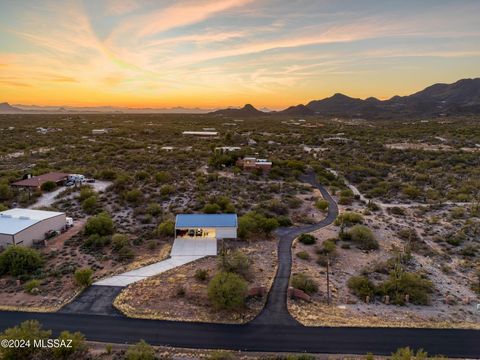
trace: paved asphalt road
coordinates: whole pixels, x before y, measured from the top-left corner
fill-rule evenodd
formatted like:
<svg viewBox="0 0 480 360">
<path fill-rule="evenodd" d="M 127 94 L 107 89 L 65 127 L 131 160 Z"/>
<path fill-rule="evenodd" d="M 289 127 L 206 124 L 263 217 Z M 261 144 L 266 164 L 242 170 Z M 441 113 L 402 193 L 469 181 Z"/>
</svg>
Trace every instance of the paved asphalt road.
<svg viewBox="0 0 480 360">
<path fill-rule="evenodd" d="M 471 358 L 480 357 L 480 332 L 471 330 L 378 328 L 314 328 L 301 326 L 248 324 L 244 325 L 232 325 L 176 322 L 136 319 L 114 316 L 88 315 L 53 313 L 34 313 L 0 312 L 0 328 L 10 327 L 28 319 L 35 319 L 41 322 L 46 329 L 52 329 L 55 335 L 64 330 L 83 332 L 89 340 L 117 343 L 133 343 L 141 339 L 155 345 L 166 345 L 175 347 L 225 349 L 249 351 L 291 352 L 336 353 L 365 354 L 370 351 L 376 354 L 388 355 L 400 347 L 424 348 L 430 354 L 441 354 L 453 357 L 464 357 Z"/>
<path fill-rule="evenodd" d="M 190 348 L 211 349 L 224 349 L 248 351 L 289 352 L 364 354 L 371 352 L 381 355 L 388 355 L 400 347 L 422 348 L 430 354 L 440 354 L 451 357 L 480 358 L 480 331 L 472 330 L 446 329 L 372 328 L 347 328 L 303 327 L 289 315 L 286 306 L 286 296 L 291 266 L 291 244 L 294 238 L 301 233 L 315 230 L 331 223 L 339 212 L 337 206 L 325 189 L 320 186 L 311 174 L 303 179 L 318 187 L 324 196 L 331 203 L 326 219 L 319 223 L 299 228 L 279 229 L 276 234 L 280 237 L 279 248 L 279 268 L 265 307 L 261 314 L 251 322 L 245 325 L 236 325 L 178 322 L 127 318 L 115 312 L 111 306 L 111 302 L 119 289 L 109 289 L 109 296 L 104 297 L 95 288 L 88 290 L 74 302 L 64 308 L 63 312 L 51 313 L 0 312 L 0 329 L 14 326 L 27 319 L 35 319 L 41 322 L 46 329 L 51 329 L 55 336 L 64 330 L 83 332 L 89 340 L 116 343 L 133 343 L 143 339 L 151 344 Z M 101 315 L 87 314 L 83 312 L 106 313 L 110 315 Z M 101 304 L 97 301 L 99 296 L 103 298 Z"/>
</svg>

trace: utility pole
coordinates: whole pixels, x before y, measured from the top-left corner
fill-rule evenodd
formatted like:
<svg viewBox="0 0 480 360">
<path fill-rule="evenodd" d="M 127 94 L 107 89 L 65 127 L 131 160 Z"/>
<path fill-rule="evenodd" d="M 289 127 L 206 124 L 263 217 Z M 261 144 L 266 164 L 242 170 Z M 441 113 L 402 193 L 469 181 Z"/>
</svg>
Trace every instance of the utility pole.
<svg viewBox="0 0 480 360">
<path fill-rule="evenodd" d="M 330 257 L 331 256 L 327 255 L 327 269 L 326 267 L 327 275 L 327 302 L 330 306 L 331 301 L 330 294 L 330 279 L 329 275 L 330 265 Z"/>
</svg>

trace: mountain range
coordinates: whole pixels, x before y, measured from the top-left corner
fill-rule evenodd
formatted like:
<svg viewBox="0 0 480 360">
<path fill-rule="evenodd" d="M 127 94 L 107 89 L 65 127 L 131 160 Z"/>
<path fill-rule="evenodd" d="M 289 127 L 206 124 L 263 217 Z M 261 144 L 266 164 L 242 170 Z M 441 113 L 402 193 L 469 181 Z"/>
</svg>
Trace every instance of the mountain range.
<svg viewBox="0 0 480 360">
<path fill-rule="evenodd" d="M 241 108 L 228 108 L 214 111 L 196 108 L 192 109 L 179 107 L 175 108 L 124 108 L 108 106 L 96 107 L 54 107 L 50 106 L 44 107 L 33 105 L 11 105 L 5 102 L 0 104 L 0 113 L 8 114 L 23 113 L 155 113 L 208 113 L 212 115 L 226 117 L 255 117 L 281 115 L 288 116 L 310 116 L 314 115 L 359 118 L 388 118 L 432 116 L 465 115 L 480 114 L 480 78 L 463 79 L 451 84 L 438 83 L 428 87 L 423 90 L 407 96 L 395 96 L 387 100 L 382 100 L 372 97 L 366 99 L 354 98 L 338 93 L 330 97 L 292 106 L 280 111 L 262 111 L 249 104 Z"/>
<path fill-rule="evenodd" d="M 214 115 L 243 117 L 276 115 L 303 116 L 315 115 L 368 118 L 393 118 L 405 116 L 435 116 L 480 114 L 480 78 L 473 79 L 463 79 L 451 84 L 435 84 L 423 90 L 408 96 L 395 96 L 387 100 L 382 100 L 372 97 L 365 99 L 353 98 L 340 93 L 324 99 L 311 101 L 305 105 L 301 104 L 289 107 L 281 111 L 271 112 L 261 112 L 249 104 L 240 109 L 227 109 L 219 110 L 209 113 Z"/>
</svg>

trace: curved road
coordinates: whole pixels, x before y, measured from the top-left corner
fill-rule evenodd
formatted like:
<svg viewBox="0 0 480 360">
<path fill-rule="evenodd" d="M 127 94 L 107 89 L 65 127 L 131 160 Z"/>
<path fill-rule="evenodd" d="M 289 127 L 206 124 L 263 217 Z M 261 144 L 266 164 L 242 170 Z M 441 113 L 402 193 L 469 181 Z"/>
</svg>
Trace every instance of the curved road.
<svg viewBox="0 0 480 360">
<path fill-rule="evenodd" d="M 278 252 L 278 267 L 276 276 L 269 293 L 267 301 L 265 306 L 261 313 L 250 323 L 254 324 L 271 324 L 294 325 L 301 326 L 296 320 L 292 318 L 287 308 L 287 294 L 292 263 L 292 241 L 301 234 L 311 232 L 331 224 L 336 218 L 338 214 L 338 208 L 336 203 L 324 187 L 319 184 L 314 173 L 310 173 L 301 177 L 301 180 L 310 184 L 318 188 L 324 197 L 329 203 L 327 217 L 318 223 L 301 227 L 281 228 L 276 231 L 276 235 L 279 237 Z"/>
<path fill-rule="evenodd" d="M 305 175 L 304 180 L 318 187 L 330 204 L 327 217 L 320 223 L 298 228 L 279 229 L 277 233 L 280 238 L 278 251 L 279 265 L 274 283 L 268 297 L 264 310 L 250 323 L 243 325 L 216 324 L 136 319 L 119 316 L 115 316 L 63 313 L 0 312 L 0 329 L 14 326 L 27 319 L 35 319 L 41 322 L 45 329 L 53 329 L 53 335 L 58 335 L 62 330 L 79 331 L 85 334 L 88 340 L 117 343 L 133 343 L 143 339 L 151 344 L 178 347 L 208 349 L 224 349 L 248 351 L 293 352 L 360 354 L 371 352 L 381 355 L 388 355 L 400 347 L 422 348 L 430 354 L 440 354 L 451 357 L 475 358 L 480 357 L 480 331 L 472 330 L 446 329 L 372 328 L 351 328 L 305 327 L 296 322 L 289 314 L 286 307 L 286 298 L 291 266 L 291 246 L 293 239 L 303 232 L 309 232 L 330 224 L 336 217 L 338 210 L 336 204 L 326 190 L 316 182 L 313 174 Z"/>
</svg>

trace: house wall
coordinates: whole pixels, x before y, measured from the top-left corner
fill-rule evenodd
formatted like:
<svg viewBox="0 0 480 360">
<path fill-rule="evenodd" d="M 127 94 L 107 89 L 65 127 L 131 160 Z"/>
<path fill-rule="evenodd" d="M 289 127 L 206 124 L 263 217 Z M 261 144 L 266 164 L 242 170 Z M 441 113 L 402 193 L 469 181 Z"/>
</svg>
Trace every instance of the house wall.
<svg viewBox="0 0 480 360">
<path fill-rule="evenodd" d="M 220 228 L 216 228 L 216 235 L 217 239 L 228 238 L 237 238 L 237 228 L 235 227 L 218 227 Z"/>
<path fill-rule="evenodd" d="M 8 246 L 6 245 L 11 245 L 13 241 L 12 235 L 4 234 L 0 234 L 0 250 L 3 249 L 4 249 Z"/>
<path fill-rule="evenodd" d="M 43 220 L 20 232 L 14 235 L 14 240 L 15 244 L 19 245 L 28 246 L 26 247 L 32 246 L 34 240 L 43 240 L 45 237 L 45 233 L 51 230 L 61 231 L 66 224 L 66 214 L 62 214 L 48 219 Z"/>
</svg>

